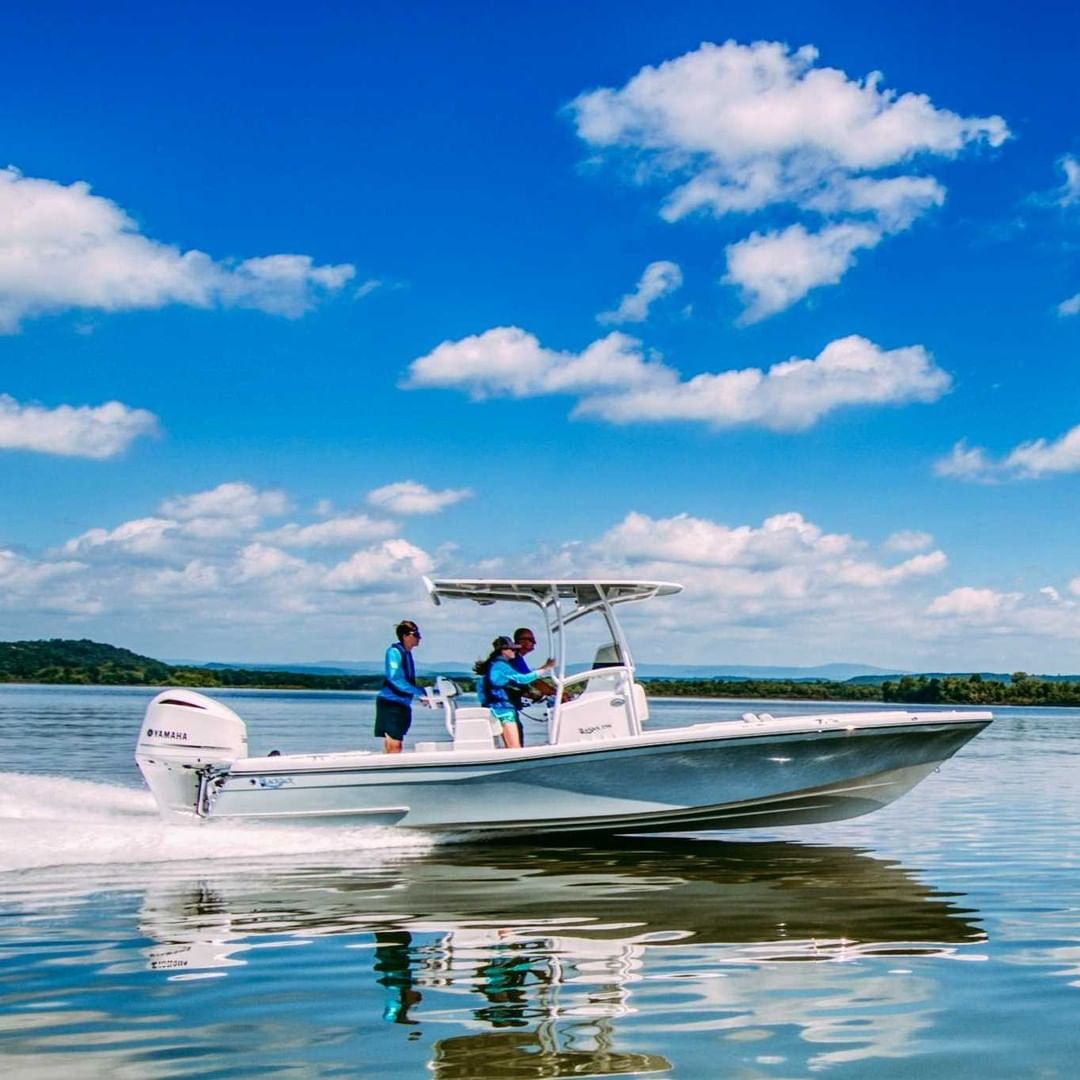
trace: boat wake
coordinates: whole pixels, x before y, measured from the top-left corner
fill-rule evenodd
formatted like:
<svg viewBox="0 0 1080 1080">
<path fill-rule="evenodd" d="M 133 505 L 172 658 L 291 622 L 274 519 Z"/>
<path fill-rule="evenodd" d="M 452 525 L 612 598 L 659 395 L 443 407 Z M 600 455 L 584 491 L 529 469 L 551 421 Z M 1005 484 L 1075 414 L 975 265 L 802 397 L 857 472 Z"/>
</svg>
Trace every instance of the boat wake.
<svg viewBox="0 0 1080 1080">
<path fill-rule="evenodd" d="M 184 862 L 194 860 L 263 858 L 340 852 L 407 850 L 411 853 L 428 850 L 434 842 L 423 835 L 377 827 L 303 826 L 193 821 L 188 825 L 163 822 L 148 790 L 51 776 L 0 773 L 0 831 L 5 841 L 0 850 L 0 873 L 62 866 Z"/>
</svg>

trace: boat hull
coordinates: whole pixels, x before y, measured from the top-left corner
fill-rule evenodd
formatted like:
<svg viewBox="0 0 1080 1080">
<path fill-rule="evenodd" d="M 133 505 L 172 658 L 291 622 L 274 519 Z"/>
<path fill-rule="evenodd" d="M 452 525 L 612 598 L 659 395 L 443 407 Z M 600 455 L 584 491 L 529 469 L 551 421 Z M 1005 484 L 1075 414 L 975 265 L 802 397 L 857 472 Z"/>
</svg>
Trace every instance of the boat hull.
<svg viewBox="0 0 1080 1080">
<path fill-rule="evenodd" d="M 903 720 L 851 723 L 842 715 L 812 722 L 800 720 L 767 732 L 752 724 L 722 724 L 657 733 L 631 741 L 470 755 L 436 753 L 387 756 L 371 754 L 304 756 L 241 760 L 220 780 L 205 816 L 212 818 L 382 825 L 446 832 L 636 832 L 773 827 L 824 822 L 859 816 L 891 803 L 921 781 L 990 722 L 987 714 L 951 714 L 948 719 L 905 715 Z"/>
</svg>

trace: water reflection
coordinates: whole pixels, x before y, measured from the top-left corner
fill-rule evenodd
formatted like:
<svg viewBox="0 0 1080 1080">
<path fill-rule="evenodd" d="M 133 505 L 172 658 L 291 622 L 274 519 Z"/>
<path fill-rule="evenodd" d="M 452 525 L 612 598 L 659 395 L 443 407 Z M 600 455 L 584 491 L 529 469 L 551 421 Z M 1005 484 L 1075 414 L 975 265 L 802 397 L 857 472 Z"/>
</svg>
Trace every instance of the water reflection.
<svg viewBox="0 0 1080 1080">
<path fill-rule="evenodd" d="M 175 876 L 144 889 L 139 916 L 140 930 L 154 942 L 144 952 L 146 965 L 174 980 L 224 975 L 258 959 L 257 950 L 290 944 L 362 950 L 382 1022 L 437 1034 L 427 1063 L 437 1077 L 610 1075 L 662 1071 L 672 1066 L 666 1057 L 620 1045 L 620 1035 L 644 1016 L 667 1032 L 703 1024 L 735 1042 L 797 1025 L 813 1066 L 902 1054 L 931 1022 L 938 988 L 925 963 L 918 975 L 903 966 L 903 958 L 973 957 L 986 936 L 959 898 L 925 885 L 903 868 L 852 848 L 803 846 L 784 842 L 752 843 L 630 839 L 597 847 L 446 846 L 420 858 L 356 867 L 291 866 L 248 871 L 212 870 L 195 881 Z"/>
</svg>

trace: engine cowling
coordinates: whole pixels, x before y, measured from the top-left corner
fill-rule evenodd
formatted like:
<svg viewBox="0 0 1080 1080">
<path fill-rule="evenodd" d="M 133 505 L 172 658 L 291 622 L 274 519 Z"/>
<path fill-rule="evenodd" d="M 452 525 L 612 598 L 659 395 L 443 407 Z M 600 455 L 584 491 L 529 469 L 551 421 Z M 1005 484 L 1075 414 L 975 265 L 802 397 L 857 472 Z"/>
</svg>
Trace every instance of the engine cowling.
<svg viewBox="0 0 1080 1080">
<path fill-rule="evenodd" d="M 229 707 L 202 694 L 187 689 L 169 689 L 158 694 L 147 707 L 136 748 L 135 759 L 163 814 L 196 815 L 201 774 L 209 767 L 222 767 L 247 754 L 246 727 L 243 720 Z"/>
</svg>

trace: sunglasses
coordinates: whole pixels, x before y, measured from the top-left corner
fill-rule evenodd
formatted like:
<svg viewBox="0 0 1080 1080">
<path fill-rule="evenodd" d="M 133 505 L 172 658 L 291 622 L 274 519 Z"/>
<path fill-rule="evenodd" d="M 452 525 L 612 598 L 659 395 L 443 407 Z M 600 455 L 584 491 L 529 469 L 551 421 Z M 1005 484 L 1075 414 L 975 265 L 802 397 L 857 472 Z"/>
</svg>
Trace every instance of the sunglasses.
<svg viewBox="0 0 1080 1080">
<path fill-rule="evenodd" d="M 419 631 L 407 631 L 405 636 L 412 636 L 420 640 L 422 636 Z"/>
</svg>

